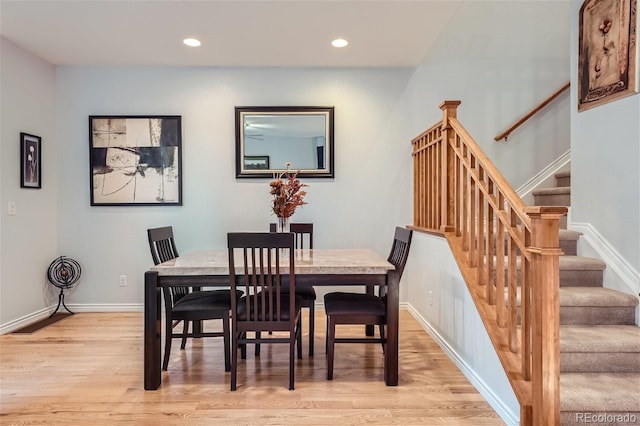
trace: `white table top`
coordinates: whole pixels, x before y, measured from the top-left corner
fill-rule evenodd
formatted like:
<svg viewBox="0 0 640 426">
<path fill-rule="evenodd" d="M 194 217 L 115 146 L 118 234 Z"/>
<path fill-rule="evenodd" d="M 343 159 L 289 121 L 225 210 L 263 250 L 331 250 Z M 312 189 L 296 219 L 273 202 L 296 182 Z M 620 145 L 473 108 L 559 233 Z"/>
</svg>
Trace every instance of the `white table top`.
<svg viewBox="0 0 640 426">
<path fill-rule="evenodd" d="M 308 250 L 296 250 L 295 265 L 297 274 L 386 274 L 388 270 L 393 270 L 394 266 L 373 250 L 365 249 L 320 249 Z M 167 262 L 151 267 L 150 271 L 157 271 L 159 275 L 228 275 L 229 270 L 228 263 L 228 252 L 226 248 L 217 250 L 203 250 L 189 253 Z M 242 273 L 242 255 L 235 255 L 237 273 Z M 288 259 L 283 259 L 284 263 L 288 266 Z M 286 269 L 281 267 L 282 273 L 287 273 Z"/>
</svg>

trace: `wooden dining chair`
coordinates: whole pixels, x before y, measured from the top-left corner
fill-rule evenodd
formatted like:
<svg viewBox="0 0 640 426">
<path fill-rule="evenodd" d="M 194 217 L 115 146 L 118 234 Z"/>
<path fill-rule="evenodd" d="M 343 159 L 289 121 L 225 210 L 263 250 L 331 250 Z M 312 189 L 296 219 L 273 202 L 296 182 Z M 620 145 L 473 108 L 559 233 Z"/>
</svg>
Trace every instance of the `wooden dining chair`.
<svg viewBox="0 0 640 426">
<path fill-rule="evenodd" d="M 172 339 L 177 338 L 182 338 L 180 350 L 185 350 L 186 342 L 188 337 L 223 337 L 224 347 L 225 371 L 230 371 L 230 339 L 229 316 L 231 308 L 231 290 L 200 291 L 199 287 L 177 286 L 175 287 L 163 287 L 165 314 L 165 345 L 162 369 L 167 370 L 170 356 Z M 174 259 L 179 257 L 174 238 L 172 226 L 147 229 L 150 250 L 155 265 Z M 223 332 L 202 332 L 195 322 L 217 319 L 222 320 Z M 183 322 L 183 329 L 181 333 L 176 333 L 172 330 L 181 322 Z M 189 333 L 189 323 L 193 324 L 193 332 Z M 236 292 L 237 297 L 241 297 L 243 292 Z"/>
<path fill-rule="evenodd" d="M 316 293 L 313 286 L 299 286 L 296 290 L 296 295 L 302 297 L 303 301 L 303 308 L 309 309 L 309 356 L 313 356 L 314 350 L 315 309 Z M 290 223 L 290 231 L 295 235 L 295 249 L 313 249 L 313 223 Z M 270 223 L 270 232 L 276 232 L 276 223 Z M 256 350 L 259 352 L 259 346 L 256 346 Z"/>
<path fill-rule="evenodd" d="M 303 299 L 296 295 L 294 237 L 293 233 L 228 233 L 229 276 L 231 289 L 244 292 L 244 296 L 237 298 L 232 290 L 231 296 L 232 328 L 231 391 L 235 391 L 237 384 L 238 350 L 247 344 L 284 343 L 289 344 L 289 389 L 294 390 L 294 372 L 296 343 L 300 348 L 301 340 L 300 318 Z M 285 337 L 276 332 L 288 332 Z M 274 333 L 266 337 L 261 337 L 268 332 Z"/>
<path fill-rule="evenodd" d="M 384 351 L 386 347 L 385 327 L 387 323 L 387 308 L 386 287 L 380 286 L 378 295 L 346 292 L 332 292 L 324 295 L 324 302 L 327 319 L 327 338 L 326 343 L 328 367 L 327 372 L 327 380 L 333 380 L 334 355 L 335 343 L 381 343 Z M 406 264 L 412 237 L 412 231 L 401 227 L 396 227 L 393 243 L 387 260 L 395 266 L 395 272 L 400 280 Z M 379 325 L 379 337 L 336 337 L 336 326 L 342 324 L 352 324 Z"/>
</svg>

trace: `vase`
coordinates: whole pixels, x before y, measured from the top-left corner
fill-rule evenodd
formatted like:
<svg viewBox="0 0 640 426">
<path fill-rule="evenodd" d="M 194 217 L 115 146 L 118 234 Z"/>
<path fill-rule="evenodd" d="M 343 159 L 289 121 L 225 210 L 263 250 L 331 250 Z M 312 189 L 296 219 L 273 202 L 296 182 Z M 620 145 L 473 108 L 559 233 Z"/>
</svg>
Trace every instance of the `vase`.
<svg viewBox="0 0 640 426">
<path fill-rule="evenodd" d="M 276 232 L 283 233 L 289 233 L 290 231 L 290 217 L 279 217 L 277 218 L 276 227 Z"/>
</svg>

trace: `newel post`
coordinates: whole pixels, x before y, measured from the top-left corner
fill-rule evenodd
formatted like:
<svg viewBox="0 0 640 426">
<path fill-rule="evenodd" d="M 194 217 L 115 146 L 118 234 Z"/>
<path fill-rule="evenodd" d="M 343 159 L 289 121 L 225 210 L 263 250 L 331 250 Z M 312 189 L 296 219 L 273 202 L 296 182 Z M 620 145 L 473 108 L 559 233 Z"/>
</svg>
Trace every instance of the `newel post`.
<svg viewBox="0 0 640 426">
<path fill-rule="evenodd" d="M 444 143 L 441 152 L 441 207 L 440 230 L 443 232 L 449 232 L 454 230 L 455 187 L 455 155 L 453 149 L 455 137 L 455 133 L 451 126 L 449 118 L 457 118 L 457 108 L 462 102 L 458 100 L 446 100 L 439 106 L 443 112 L 443 116 L 441 129 Z"/>
<path fill-rule="evenodd" d="M 560 390 L 559 386 L 560 368 L 559 329 L 559 256 L 563 254 L 559 246 L 559 221 L 567 212 L 567 207 L 549 207 L 537 206 L 525 208 L 525 212 L 531 220 L 531 246 L 527 249 L 531 256 L 531 275 L 530 279 L 532 306 L 531 324 L 532 330 L 531 378 L 532 390 L 532 424 L 536 426 L 560 426 Z"/>
</svg>

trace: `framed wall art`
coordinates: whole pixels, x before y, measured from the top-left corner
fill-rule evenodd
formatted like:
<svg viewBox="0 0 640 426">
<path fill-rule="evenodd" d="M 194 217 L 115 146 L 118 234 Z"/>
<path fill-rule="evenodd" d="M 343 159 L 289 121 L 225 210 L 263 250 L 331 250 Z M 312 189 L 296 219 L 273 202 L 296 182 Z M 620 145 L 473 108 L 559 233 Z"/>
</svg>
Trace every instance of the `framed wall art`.
<svg viewBox="0 0 640 426">
<path fill-rule="evenodd" d="M 268 170 L 270 166 L 269 165 L 269 156 L 244 156 L 244 165 L 245 169 L 252 170 Z"/>
<path fill-rule="evenodd" d="M 637 11 L 637 0 L 585 0 L 580 10 L 579 25 L 578 80 L 578 112 L 639 92 L 638 61 L 639 57 L 637 39 L 638 16 Z"/>
<path fill-rule="evenodd" d="M 41 189 L 41 137 L 25 133 L 20 133 L 20 162 L 20 188 L 26 188 Z"/>
<path fill-rule="evenodd" d="M 92 206 L 115 206 L 182 205 L 181 124 L 181 116 L 161 116 L 89 116 L 90 167 L 90 200 Z"/>
</svg>

